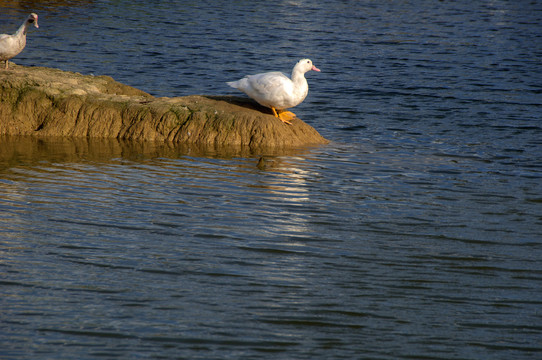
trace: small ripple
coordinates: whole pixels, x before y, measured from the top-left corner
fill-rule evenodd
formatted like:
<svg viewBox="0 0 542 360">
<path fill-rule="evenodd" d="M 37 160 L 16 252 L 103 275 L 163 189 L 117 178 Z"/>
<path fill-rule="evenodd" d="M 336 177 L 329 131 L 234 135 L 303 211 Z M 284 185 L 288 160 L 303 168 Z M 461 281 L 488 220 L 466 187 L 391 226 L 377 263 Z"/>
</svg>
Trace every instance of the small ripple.
<svg viewBox="0 0 542 360">
<path fill-rule="evenodd" d="M 37 328 L 36 331 L 41 332 L 58 333 L 68 335 L 88 337 L 110 338 L 123 339 L 134 339 L 138 337 L 128 334 L 124 334 L 116 332 L 95 331 L 83 330 L 68 330 L 64 329 L 44 328 Z"/>
<path fill-rule="evenodd" d="M 285 317 L 279 317 L 271 319 L 259 319 L 260 322 L 276 325 L 285 326 L 292 326 L 298 328 L 316 327 L 321 328 L 331 327 L 344 328 L 355 330 L 361 329 L 366 327 L 360 324 L 346 323 L 339 323 L 331 321 L 325 321 L 320 318 L 313 318 L 307 317 L 303 318 Z"/>
</svg>

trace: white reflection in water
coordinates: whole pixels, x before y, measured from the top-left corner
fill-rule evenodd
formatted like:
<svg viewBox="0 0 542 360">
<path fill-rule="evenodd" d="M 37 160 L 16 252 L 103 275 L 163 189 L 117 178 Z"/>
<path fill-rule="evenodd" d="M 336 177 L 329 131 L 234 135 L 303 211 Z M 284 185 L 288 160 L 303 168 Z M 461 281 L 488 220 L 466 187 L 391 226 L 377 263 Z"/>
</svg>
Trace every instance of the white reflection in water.
<svg viewBox="0 0 542 360">
<path fill-rule="evenodd" d="M 26 191 L 26 187 L 24 183 L 20 183 L 8 180 L 0 180 L 0 233 L 9 237 L 13 236 L 9 230 L 22 221 L 20 213 L 25 211 L 25 207 L 27 203 Z"/>
<path fill-rule="evenodd" d="M 318 176 L 312 171 L 307 169 L 303 164 L 304 158 L 291 156 L 292 157 L 278 157 L 271 159 L 260 159 L 258 166 L 266 171 L 265 176 L 261 180 L 263 183 L 262 187 L 266 189 L 266 200 L 272 202 L 273 214 L 275 220 L 272 225 L 272 229 L 275 234 L 294 234 L 305 233 L 308 231 L 307 218 L 304 209 L 311 204 L 311 191 L 307 179 Z"/>
</svg>

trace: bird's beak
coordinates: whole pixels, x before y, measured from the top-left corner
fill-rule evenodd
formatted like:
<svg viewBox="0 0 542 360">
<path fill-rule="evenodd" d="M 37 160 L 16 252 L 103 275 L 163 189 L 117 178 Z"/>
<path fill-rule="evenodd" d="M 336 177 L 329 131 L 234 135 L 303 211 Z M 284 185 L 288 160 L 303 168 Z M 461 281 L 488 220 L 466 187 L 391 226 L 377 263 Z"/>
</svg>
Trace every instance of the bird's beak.
<svg viewBox="0 0 542 360">
<path fill-rule="evenodd" d="M 33 22 L 32 20 L 33 25 L 37 28 L 39 28 L 38 21 L 38 15 L 36 14 L 32 14 L 33 16 L 32 18 Z"/>
<path fill-rule="evenodd" d="M 321 70 L 317 68 L 313 65 L 311 70 L 315 71 L 320 72 Z"/>
</svg>

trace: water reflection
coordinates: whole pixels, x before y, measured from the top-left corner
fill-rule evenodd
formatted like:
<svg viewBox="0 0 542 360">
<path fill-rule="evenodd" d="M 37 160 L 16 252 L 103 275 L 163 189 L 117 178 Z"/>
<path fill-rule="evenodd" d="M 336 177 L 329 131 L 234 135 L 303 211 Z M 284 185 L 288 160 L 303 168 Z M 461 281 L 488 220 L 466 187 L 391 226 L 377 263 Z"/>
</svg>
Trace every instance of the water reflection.
<svg viewBox="0 0 542 360">
<path fill-rule="evenodd" d="M 260 147 L 247 147 L 211 145 L 182 144 L 167 142 L 139 141 L 130 141 L 114 139 L 66 138 L 43 138 L 28 136 L 0 136 L 0 171 L 24 163 L 31 165 L 41 161 L 60 162 L 96 161 L 107 161 L 121 158 L 127 161 L 138 161 L 155 158 L 177 158 L 185 156 L 219 158 L 228 159 L 226 158 L 241 157 L 256 158 L 254 166 L 258 165 L 257 159 L 263 156 L 271 161 L 266 163 L 271 164 L 276 162 L 275 157 L 297 155 L 309 152 L 312 147 L 287 148 L 283 149 Z"/>
<path fill-rule="evenodd" d="M 170 233 L 178 224 L 179 216 L 197 216 L 192 224 L 194 233 L 211 235 L 225 229 L 249 237 L 254 228 L 241 220 L 254 215 L 252 222 L 262 225 L 261 232 L 269 234 L 291 234 L 307 231 L 301 206 L 311 199 L 307 178 L 314 175 L 304 168 L 304 156 L 310 154 L 310 148 L 284 150 L 224 148 L 179 145 L 174 143 L 121 141 L 113 139 L 9 137 L 0 137 L 0 200 L 6 211 L 1 221 L 10 222 L 20 214 L 20 209 L 32 213 L 40 213 L 50 220 L 75 222 L 74 225 L 102 226 L 114 223 L 117 228 L 142 222 L 137 213 L 142 207 L 161 215 L 159 220 L 151 221 L 147 230 L 166 227 Z M 253 214 L 246 211 L 257 204 L 262 205 Z M 209 227 L 208 220 L 221 224 L 217 228 Z M 223 196 L 223 201 L 215 201 Z"/>
<path fill-rule="evenodd" d="M 121 267 L 163 272 L 153 261 L 141 256 L 138 251 L 112 255 L 110 250 L 119 247 L 131 249 L 145 248 L 147 253 L 163 243 L 170 243 L 182 263 L 191 257 L 193 272 L 211 276 L 209 280 L 215 286 L 214 277 L 235 275 L 249 278 L 263 286 L 291 287 L 306 284 L 305 259 L 316 251 L 310 244 L 311 232 L 307 214 L 313 194 L 308 179 L 317 176 L 307 165 L 308 150 L 290 151 L 261 156 L 251 153 L 218 151 L 214 149 L 189 149 L 174 144 L 147 142 L 130 142 L 102 139 L 42 139 L 27 137 L 3 137 L 0 142 L 0 231 L 5 245 L 13 250 L 16 242 L 48 244 L 55 251 L 67 252 L 82 265 L 111 269 L 112 273 Z M 263 170 L 258 167 L 259 160 L 267 164 Z"/>
</svg>

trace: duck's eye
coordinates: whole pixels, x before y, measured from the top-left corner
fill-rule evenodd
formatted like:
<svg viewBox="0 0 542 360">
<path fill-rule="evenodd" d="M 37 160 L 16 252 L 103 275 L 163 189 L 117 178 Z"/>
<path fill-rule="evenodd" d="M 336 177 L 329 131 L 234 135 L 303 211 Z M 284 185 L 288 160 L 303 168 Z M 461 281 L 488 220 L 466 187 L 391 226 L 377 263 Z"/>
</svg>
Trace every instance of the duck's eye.
<svg viewBox="0 0 542 360">
<path fill-rule="evenodd" d="M 310 60 L 308 60 L 307 63 L 310 63 Z"/>
</svg>

